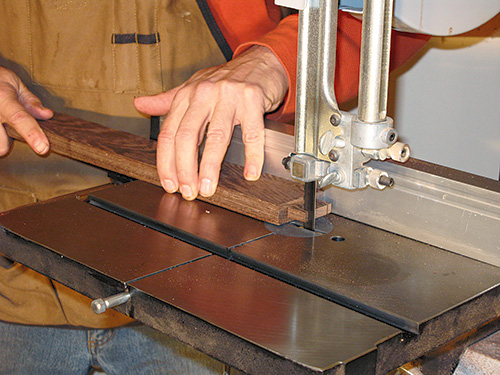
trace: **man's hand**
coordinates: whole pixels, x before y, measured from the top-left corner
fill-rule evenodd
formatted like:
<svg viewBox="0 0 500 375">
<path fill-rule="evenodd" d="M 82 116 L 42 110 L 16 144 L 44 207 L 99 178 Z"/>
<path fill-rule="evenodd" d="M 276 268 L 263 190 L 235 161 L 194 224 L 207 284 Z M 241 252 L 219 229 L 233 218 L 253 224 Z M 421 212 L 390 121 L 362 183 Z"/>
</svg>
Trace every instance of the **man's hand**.
<svg viewBox="0 0 500 375">
<path fill-rule="evenodd" d="M 13 127 L 26 141 L 34 151 L 41 155 L 47 153 L 49 149 L 49 142 L 35 118 L 43 120 L 50 119 L 53 115 L 53 111 L 44 107 L 41 102 L 35 95 L 31 93 L 16 74 L 6 68 L 0 67 L 0 156 L 4 156 L 9 152 L 10 146 L 10 140 L 2 124 L 6 123 Z"/>
<path fill-rule="evenodd" d="M 288 79 L 286 73 L 276 56 L 267 47 L 253 46 L 235 59 L 220 66 L 204 69 L 196 73 L 185 83 L 169 91 L 153 96 L 136 98 L 134 104 L 140 112 L 155 116 L 167 114 L 158 138 L 157 161 L 158 172 L 162 185 L 166 191 L 172 193 L 179 190 L 185 199 L 192 200 L 199 194 L 205 197 L 213 195 L 217 187 L 221 165 L 230 142 L 234 126 L 240 124 L 242 129 L 245 157 L 244 177 L 248 180 L 257 180 L 260 176 L 264 159 L 264 114 L 277 109 L 288 91 Z M 199 147 L 205 137 L 205 143 L 202 159 L 198 168 L 198 157 Z"/>
</svg>

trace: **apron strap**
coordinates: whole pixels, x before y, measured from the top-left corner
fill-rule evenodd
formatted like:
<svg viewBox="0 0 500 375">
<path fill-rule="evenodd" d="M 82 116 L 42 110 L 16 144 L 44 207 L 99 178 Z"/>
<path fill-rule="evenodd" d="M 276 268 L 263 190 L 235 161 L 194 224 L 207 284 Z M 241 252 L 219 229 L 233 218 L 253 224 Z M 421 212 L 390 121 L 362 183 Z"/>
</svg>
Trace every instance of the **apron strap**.
<svg viewBox="0 0 500 375">
<path fill-rule="evenodd" d="M 232 60 L 233 52 L 216 22 L 206 0 L 196 0 L 199 8 L 214 38 L 220 49 L 227 61 Z"/>
</svg>

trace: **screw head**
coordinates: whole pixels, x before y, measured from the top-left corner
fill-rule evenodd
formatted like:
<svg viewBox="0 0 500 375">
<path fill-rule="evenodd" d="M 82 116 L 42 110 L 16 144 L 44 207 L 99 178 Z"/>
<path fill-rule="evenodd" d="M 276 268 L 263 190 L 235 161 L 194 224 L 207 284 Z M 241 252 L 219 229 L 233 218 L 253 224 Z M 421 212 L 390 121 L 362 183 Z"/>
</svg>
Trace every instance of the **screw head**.
<svg viewBox="0 0 500 375">
<path fill-rule="evenodd" d="M 341 118 L 340 114 L 336 113 L 335 113 L 330 116 L 330 121 L 331 125 L 335 127 L 339 126 L 341 122 Z"/>
<path fill-rule="evenodd" d="M 328 156 L 331 161 L 334 162 L 338 161 L 340 156 L 338 152 L 338 151 L 335 150 L 333 149 L 329 151 Z"/>
<path fill-rule="evenodd" d="M 396 137 L 396 134 L 393 132 L 391 132 L 388 137 L 389 142 L 391 142 L 391 143 L 395 141 Z"/>
<path fill-rule="evenodd" d="M 93 301 L 92 301 L 91 305 L 92 309 L 95 314 L 100 314 L 105 312 L 107 308 L 103 299 L 100 298 Z"/>
<path fill-rule="evenodd" d="M 383 140 L 386 144 L 391 145 L 395 143 L 398 137 L 398 134 L 396 130 L 392 128 L 390 128 L 388 129 L 382 133 Z"/>
</svg>

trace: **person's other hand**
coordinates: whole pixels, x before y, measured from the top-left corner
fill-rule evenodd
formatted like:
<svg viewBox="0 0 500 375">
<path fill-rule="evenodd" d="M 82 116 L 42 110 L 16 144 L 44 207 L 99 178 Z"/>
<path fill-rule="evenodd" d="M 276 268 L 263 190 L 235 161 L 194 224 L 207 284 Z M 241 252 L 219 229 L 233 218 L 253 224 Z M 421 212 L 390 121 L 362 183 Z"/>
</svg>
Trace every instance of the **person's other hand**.
<svg viewBox="0 0 500 375">
<path fill-rule="evenodd" d="M 28 89 L 17 75 L 7 68 L 0 67 L 0 156 L 6 155 L 10 149 L 10 140 L 3 125 L 5 122 L 12 127 L 21 135 L 35 152 L 42 155 L 48 152 L 49 148 L 49 142 L 46 136 L 35 119 L 45 120 L 50 119 L 53 115 L 53 111 L 44 107 L 39 99 L 32 93 Z"/>
<path fill-rule="evenodd" d="M 260 176 L 264 159 L 264 114 L 277 109 L 288 91 L 288 79 L 285 71 L 277 58 L 267 47 L 253 46 L 236 58 L 226 64 L 201 70 L 183 84 L 169 91 L 153 96 L 136 98 L 134 104 L 139 111 L 152 116 L 167 115 L 158 138 L 157 159 L 158 172 L 162 185 L 166 191 L 172 193 L 179 190 L 185 199 L 192 200 L 199 194 L 205 197 L 213 195 L 217 187 L 221 165 L 230 142 L 234 126 L 240 124 L 245 151 L 244 177 L 248 180 L 257 180 Z M 198 169 L 198 151 L 205 136 L 205 142 L 203 155 Z"/>
</svg>

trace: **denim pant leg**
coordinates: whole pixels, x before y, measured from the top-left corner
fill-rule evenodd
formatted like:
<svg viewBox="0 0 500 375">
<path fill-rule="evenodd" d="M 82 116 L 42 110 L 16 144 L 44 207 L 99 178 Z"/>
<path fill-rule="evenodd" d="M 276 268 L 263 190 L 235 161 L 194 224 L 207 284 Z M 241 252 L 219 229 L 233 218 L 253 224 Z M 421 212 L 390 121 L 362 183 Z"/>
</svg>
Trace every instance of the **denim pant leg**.
<svg viewBox="0 0 500 375">
<path fill-rule="evenodd" d="M 5 375 L 87 375 L 91 369 L 91 361 L 89 351 L 87 347 L 87 331 L 81 330 L 49 327 L 29 326 L 0 322 L 0 374 Z"/>
<path fill-rule="evenodd" d="M 109 375 L 154 375 L 160 374 L 177 375 L 204 375 L 223 374 L 223 364 L 182 343 L 167 336 L 147 326 L 141 325 L 135 325 L 111 330 L 95 330 L 90 332 L 90 349 L 99 366 Z"/>
</svg>

